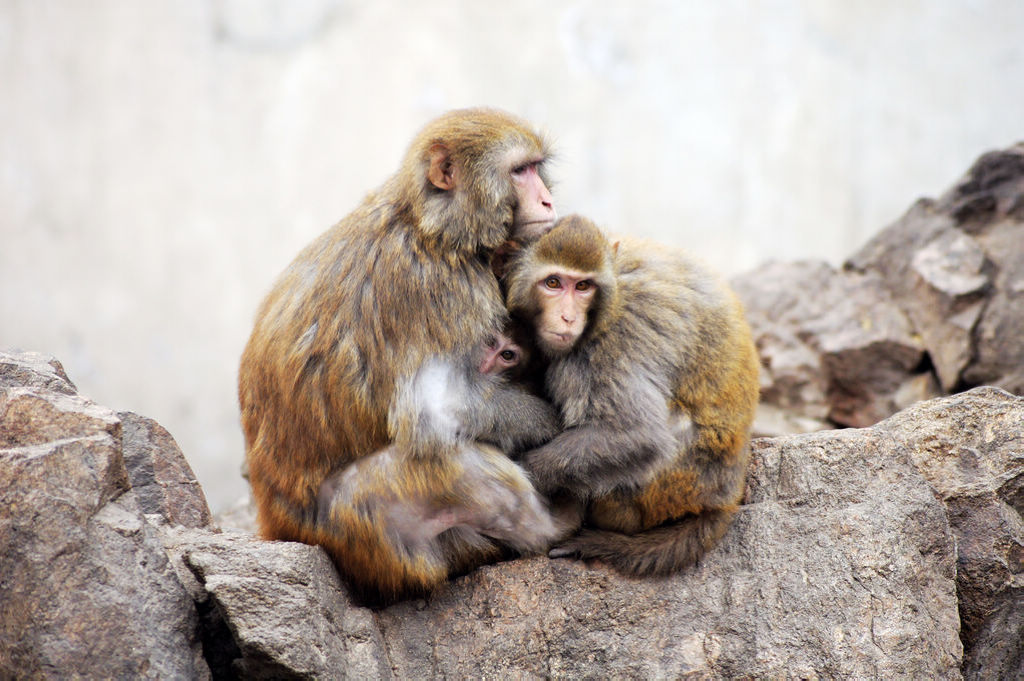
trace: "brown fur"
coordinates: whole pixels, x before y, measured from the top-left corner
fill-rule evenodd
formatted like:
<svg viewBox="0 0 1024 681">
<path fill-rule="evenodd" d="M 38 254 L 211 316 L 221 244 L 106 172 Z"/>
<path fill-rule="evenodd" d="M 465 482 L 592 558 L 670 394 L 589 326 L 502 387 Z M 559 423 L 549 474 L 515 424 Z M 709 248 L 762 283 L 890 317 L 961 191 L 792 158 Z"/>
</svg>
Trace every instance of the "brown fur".
<svg viewBox="0 0 1024 681">
<path fill-rule="evenodd" d="M 489 405 L 467 403 L 496 385 L 469 382 L 459 409 L 476 409 L 482 424 L 463 422 L 457 436 L 442 436 L 420 397 L 398 398 L 428 360 L 439 358 L 453 375 L 472 368 L 474 351 L 503 328 L 507 314 L 489 260 L 491 251 L 514 235 L 520 207 L 508 173 L 514 164 L 542 161 L 548 153 L 544 141 L 522 121 L 502 112 L 478 109 L 451 112 L 428 124 L 411 145 L 399 171 L 346 218 L 311 243 L 283 273 L 263 303 L 239 368 L 239 396 L 250 478 L 262 536 L 324 545 L 345 576 L 369 597 L 395 598 L 435 586 L 454 569 L 465 569 L 496 558 L 501 548 L 478 536 L 462 542 L 459 522 L 435 538 L 417 534 L 407 545 L 398 540 L 404 517 L 385 524 L 387 498 L 395 498 L 412 511 L 447 513 L 449 501 L 476 510 L 493 488 L 530 507 L 536 493 L 515 465 L 470 442 L 502 416 L 485 413 Z M 545 544 L 543 517 L 538 522 L 537 536 L 511 543 L 533 550 Z M 543 419 L 543 409 L 529 395 L 523 413 Z M 420 551 L 415 542 L 433 542 Z"/>
<path fill-rule="evenodd" d="M 588 326 L 568 354 L 551 357 L 545 387 L 561 412 L 566 430 L 551 442 L 525 454 L 523 460 L 539 488 L 548 493 L 572 494 L 588 505 L 585 530 L 552 551 L 551 555 L 602 559 L 629 575 L 666 575 L 693 563 L 722 537 L 743 494 L 748 456 L 748 437 L 758 397 L 758 359 L 740 303 L 728 288 L 684 255 L 661 246 L 626 240 L 614 248 L 592 223 L 575 215 L 561 219 L 552 231 L 520 254 L 508 274 L 508 309 L 526 320 L 540 318 L 533 286 L 559 264 L 578 271 L 583 262 L 594 265 L 592 253 L 603 254 L 592 270 L 600 292 L 589 312 Z"/>
</svg>

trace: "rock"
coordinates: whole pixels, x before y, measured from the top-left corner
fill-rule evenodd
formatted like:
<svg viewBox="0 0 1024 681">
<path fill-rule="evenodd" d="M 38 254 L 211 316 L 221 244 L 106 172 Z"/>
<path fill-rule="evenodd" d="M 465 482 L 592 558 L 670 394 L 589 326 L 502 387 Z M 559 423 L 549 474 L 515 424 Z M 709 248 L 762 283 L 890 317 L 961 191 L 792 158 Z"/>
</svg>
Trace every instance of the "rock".
<svg viewBox="0 0 1024 681">
<path fill-rule="evenodd" d="M 962 658 L 956 588 L 956 547 L 945 509 L 886 423 L 870 429 L 824 432 L 755 442 L 748 497 L 726 539 L 695 568 L 667 579 L 625 579 L 604 566 L 539 557 L 486 566 L 448 584 L 427 599 L 408 601 L 374 612 L 351 605 L 322 552 L 302 545 L 254 541 L 251 537 L 185 539 L 175 548 L 225 616 L 238 656 L 234 664 L 254 675 L 315 675 L 325 668 L 401 678 L 472 677 L 675 677 L 686 675 L 714 678 L 800 676 L 958 678 Z M 984 404 L 971 404 L 949 416 L 966 424 L 982 419 Z M 308 649 L 295 650 L 294 640 L 309 641 Z M 340 628 L 332 617 L 351 623 Z"/>
<path fill-rule="evenodd" d="M 46 675 L 281 678 L 546 676 L 865 677 L 980 678 L 995 672 L 1010 677 L 1019 669 L 1021 640 L 1024 399 L 990 388 L 922 403 L 871 427 L 755 440 L 746 499 L 725 539 L 697 565 L 668 579 L 628 580 L 599 564 L 534 557 L 488 566 L 452 581 L 429 597 L 374 611 L 355 605 L 321 549 L 170 521 L 178 511 L 145 513 L 124 463 L 122 430 L 129 419 L 79 397 L 35 388 L 6 387 L 0 396 L 0 675 Z M 173 453 L 154 424 L 144 423 L 134 436 L 159 435 L 136 451 Z M 154 497 L 163 509 L 175 496 L 161 493 Z M 242 506 L 232 512 L 246 525 L 249 512 Z"/>
<path fill-rule="evenodd" d="M 156 528 L 146 518 L 191 524 L 210 518 L 203 495 L 172 438 L 155 423 L 130 413 L 117 414 L 80 396 L 57 360 L 35 353 L 4 352 L 0 354 L 0 644 L 0 677 L 50 675 L 73 671 L 85 677 L 202 678 L 210 676 L 199 641 L 197 611 L 170 564 Z"/>
<path fill-rule="evenodd" d="M 15 352 L 0 350 L 0 388 L 9 387 L 35 387 L 65 394 L 77 394 L 77 389 L 67 376 L 61 364 L 55 358 L 35 352 Z"/>
<path fill-rule="evenodd" d="M 920 201 L 911 212 L 892 227 L 882 232 L 849 261 L 849 270 L 878 273 L 913 323 L 928 351 L 944 391 L 949 391 L 958 385 L 961 372 L 970 360 L 973 347 L 971 334 L 984 305 L 984 294 L 989 284 L 984 254 L 973 240 L 956 229 L 948 217 L 934 212 L 934 204 Z M 927 239 L 915 239 L 904 232 L 930 235 Z M 913 249 L 899 248 L 904 243 L 913 245 Z M 920 229 L 921 222 L 928 222 L 927 230 Z"/>
<path fill-rule="evenodd" d="M 1024 394 L 1024 344 L 1020 341 L 1024 336 L 1024 215 L 1024 209 L 1017 208 L 1016 220 L 1006 219 L 975 238 L 985 249 L 987 259 L 994 267 L 992 278 L 993 285 L 982 313 L 974 328 L 974 355 L 962 374 L 963 381 L 970 385 L 994 384 L 1016 394 Z M 1024 190 L 1020 194 L 1020 205 L 1024 206 Z"/>
<path fill-rule="evenodd" d="M 910 459 L 945 503 L 958 546 L 958 584 L 962 624 L 961 635 L 965 648 L 964 674 L 969 678 L 1014 678 L 1024 672 L 1024 490 L 1024 399 L 993 388 L 981 388 L 953 397 L 931 401 L 893 417 L 883 424 L 907 449 Z M 972 413 L 972 419 L 962 419 L 963 413 Z"/>
<path fill-rule="evenodd" d="M 983 155 L 951 190 L 937 200 L 921 200 L 895 224 L 880 233 L 847 261 L 846 271 L 878 273 L 920 336 L 945 392 L 983 384 L 997 385 L 1018 394 L 1024 392 L 1024 328 L 1024 143 Z"/>
<path fill-rule="evenodd" d="M 755 432 L 762 435 L 788 434 L 836 425 L 867 427 L 915 402 L 989 383 L 1017 394 L 1024 393 L 1024 274 L 1024 143 L 982 156 L 960 182 L 938 199 L 920 199 L 894 224 L 874 237 L 847 261 L 839 272 L 824 262 L 769 263 L 732 281 L 745 305 L 763 365 L 761 399 Z"/>
<path fill-rule="evenodd" d="M 961 653 L 955 604 L 955 545 L 943 508 L 905 454 L 885 429 L 817 433 L 755 442 L 748 500 L 722 543 L 697 568 L 663 580 L 626 580 L 603 566 L 540 558 L 486 567 L 452 583 L 428 601 L 401 603 L 378 614 L 397 675 L 416 677 L 466 677 L 512 675 L 576 678 L 590 676 L 672 678 L 687 675 L 711 678 L 804 676 L 958 678 Z"/>
<path fill-rule="evenodd" d="M 132 487 L 138 496 L 143 513 L 157 513 L 171 523 L 189 527 L 204 527 L 211 524 L 211 514 L 203 492 L 192 470 L 174 439 L 164 428 L 151 419 L 129 412 L 120 412 L 116 414 L 122 423 L 123 455 Z"/>
<path fill-rule="evenodd" d="M 121 453 L 121 423 L 114 412 L 78 396 L 33 387 L 0 388 L 0 673 L 0 677 L 64 676 L 73 673 L 84 677 L 161 678 L 203 678 L 209 675 L 199 644 L 193 601 L 178 581 L 154 529 L 145 520 L 130 484 Z"/>
<path fill-rule="evenodd" d="M 289 678 L 383 678 L 389 676 L 388 652 L 371 610 L 353 605 L 328 556 L 319 548 L 297 543 L 259 541 L 252 536 L 238 533 L 213 534 L 178 529 L 168 535 L 168 548 L 191 577 L 201 612 L 215 613 L 215 620 L 206 619 L 206 649 L 222 651 L 210 663 L 215 676 L 254 679 Z"/>
<path fill-rule="evenodd" d="M 762 403 L 755 431 L 771 435 L 819 429 L 835 424 L 857 427 L 871 425 L 919 399 L 931 398 L 939 393 L 926 369 L 921 368 L 925 350 L 906 315 L 894 304 L 880 277 L 873 274 L 840 273 L 823 262 L 771 263 L 733 280 L 733 285 L 743 300 L 762 361 Z M 791 416 L 788 422 L 767 415 L 772 408 L 783 409 Z"/>
</svg>

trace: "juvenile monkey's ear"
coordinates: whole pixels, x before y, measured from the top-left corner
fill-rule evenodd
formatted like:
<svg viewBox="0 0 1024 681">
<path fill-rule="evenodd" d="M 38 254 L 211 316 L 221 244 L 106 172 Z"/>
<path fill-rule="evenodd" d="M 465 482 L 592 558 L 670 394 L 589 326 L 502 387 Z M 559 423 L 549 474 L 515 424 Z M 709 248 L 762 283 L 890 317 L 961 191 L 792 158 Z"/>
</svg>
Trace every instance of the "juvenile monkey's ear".
<svg viewBox="0 0 1024 681">
<path fill-rule="evenodd" d="M 612 252 L 613 256 L 617 255 L 618 253 L 619 247 L 621 242 L 619 241 L 615 241 L 612 245 Z"/>
<path fill-rule="evenodd" d="M 447 191 L 454 189 L 456 185 L 455 170 L 449 149 L 444 144 L 436 143 L 429 148 L 430 164 L 427 174 L 427 178 L 435 187 Z"/>
</svg>

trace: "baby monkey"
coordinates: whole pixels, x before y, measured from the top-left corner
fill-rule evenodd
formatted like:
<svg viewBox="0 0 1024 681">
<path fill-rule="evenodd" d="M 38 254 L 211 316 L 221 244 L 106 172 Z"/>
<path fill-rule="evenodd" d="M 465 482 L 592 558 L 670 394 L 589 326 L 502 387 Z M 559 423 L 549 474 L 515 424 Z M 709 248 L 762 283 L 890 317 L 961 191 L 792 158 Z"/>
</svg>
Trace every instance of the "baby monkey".
<svg viewBox="0 0 1024 681">
<path fill-rule="evenodd" d="M 572 496 L 586 506 L 584 531 L 551 550 L 550 556 L 604 560 L 623 573 L 634 575 L 666 575 L 693 564 L 723 536 L 743 494 L 749 453 L 748 440 L 759 391 L 757 354 L 740 303 L 728 287 L 678 251 L 634 241 L 611 243 L 590 221 L 577 215 L 560 219 L 552 230 L 517 254 L 506 273 L 507 305 L 512 315 L 533 328 L 537 346 L 549 363 L 544 378 L 547 394 L 561 413 L 564 430 L 548 443 L 524 453 L 522 460 L 538 489 L 552 497 Z"/>
</svg>

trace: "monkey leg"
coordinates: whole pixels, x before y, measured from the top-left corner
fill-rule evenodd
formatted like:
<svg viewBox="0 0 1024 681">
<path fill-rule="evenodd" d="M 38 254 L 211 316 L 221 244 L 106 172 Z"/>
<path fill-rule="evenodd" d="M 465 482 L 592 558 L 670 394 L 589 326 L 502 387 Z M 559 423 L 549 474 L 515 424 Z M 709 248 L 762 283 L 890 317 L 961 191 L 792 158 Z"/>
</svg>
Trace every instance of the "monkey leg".
<svg viewBox="0 0 1024 681">
<path fill-rule="evenodd" d="M 327 478 L 320 489 L 316 541 L 330 554 L 338 569 L 359 595 L 373 602 L 387 602 L 427 592 L 445 580 L 448 574 L 447 565 L 436 544 L 435 538 L 443 521 L 428 516 L 421 502 L 409 489 L 408 482 L 397 475 L 401 464 L 392 447 L 361 460 Z"/>
<path fill-rule="evenodd" d="M 666 576 L 691 565 L 718 542 L 727 530 L 735 508 L 710 510 L 688 516 L 675 522 L 631 535 L 605 530 L 587 529 L 551 550 L 548 555 L 553 558 L 568 557 L 602 560 L 623 574 L 634 576 Z"/>
<path fill-rule="evenodd" d="M 544 550 L 565 531 L 555 521 L 542 497 L 536 492 L 524 470 L 497 449 L 481 444 L 463 444 L 459 451 L 456 460 L 462 471 L 453 489 L 455 512 L 454 517 L 460 526 L 498 540 L 521 552 L 535 552 Z"/>
<path fill-rule="evenodd" d="M 457 572 L 463 572 L 506 555 L 494 540 L 521 553 L 542 551 L 563 534 L 523 471 L 499 451 L 487 446 L 463 443 L 444 458 L 407 456 L 395 445 L 363 459 L 329 477 L 319 489 L 318 541 L 333 557 L 339 570 L 362 593 L 385 601 L 427 591 Z"/>
</svg>

